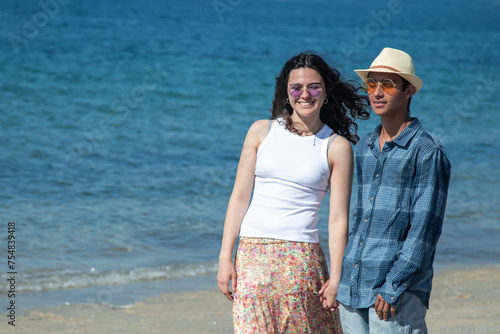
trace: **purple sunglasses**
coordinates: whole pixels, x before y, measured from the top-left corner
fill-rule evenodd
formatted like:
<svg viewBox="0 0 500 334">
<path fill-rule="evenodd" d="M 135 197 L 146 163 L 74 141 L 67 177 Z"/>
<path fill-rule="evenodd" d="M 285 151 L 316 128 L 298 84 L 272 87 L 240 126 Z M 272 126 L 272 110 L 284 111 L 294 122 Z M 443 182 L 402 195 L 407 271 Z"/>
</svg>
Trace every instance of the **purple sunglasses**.
<svg viewBox="0 0 500 334">
<path fill-rule="evenodd" d="M 312 84 L 307 88 L 305 89 L 301 87 L 303 86 L 296 84 L 294 84 L 289 87 L 289 94 L 294 98 L 296 98 L 300 96 L 304 90 L 307 90 L 310 96 L 314 98 L 316 98 L 320 96 L 322 92 L 322 87 L 318 84 Z"/>
</svg>

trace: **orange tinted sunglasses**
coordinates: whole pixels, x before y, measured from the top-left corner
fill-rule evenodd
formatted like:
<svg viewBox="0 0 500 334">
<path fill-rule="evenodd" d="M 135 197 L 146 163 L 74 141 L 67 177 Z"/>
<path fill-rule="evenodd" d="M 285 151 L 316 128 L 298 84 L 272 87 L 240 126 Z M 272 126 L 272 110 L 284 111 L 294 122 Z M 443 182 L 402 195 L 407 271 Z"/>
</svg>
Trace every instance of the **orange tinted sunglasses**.
<svg viewBox="0 0 500 334">
<path fill-rule="evenodd" d="M 375 91 L 378 85 L 380 85 L 385 93 L 392 94 L 396 90 L 396 86 L 400 85 L 404 85 L 404 83 L 396 83 L 390 79 L 385 79 L 380 82 L 378 82 L 375 80 L 371 78 L 367 78 L 363 84 L 362 86 L 367 93 L 372 95 Z"/>
</svg>

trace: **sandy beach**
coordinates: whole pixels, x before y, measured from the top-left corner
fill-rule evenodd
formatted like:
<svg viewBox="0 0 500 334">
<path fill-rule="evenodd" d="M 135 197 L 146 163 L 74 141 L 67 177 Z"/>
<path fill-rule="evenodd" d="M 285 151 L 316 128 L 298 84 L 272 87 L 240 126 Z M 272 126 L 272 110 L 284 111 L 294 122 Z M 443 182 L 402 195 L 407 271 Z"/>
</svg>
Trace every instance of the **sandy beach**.
<svg viewBox="0 0 500 334">
<path fill-rule="evenodd" d="M 158 334 L 177 333 L 181 334 L 202 333 L 232 333 L 231 304 L 217 289 L 207 291 L 166 294 L 146 299 L 142 302 L 129 307 L 121 308 L 99 305 L 65 305 L 41 308 L 22 312 L 16 316 L 15 328 L 8 324 L 9 319 L 4 316 L 0 326 L 0 333 L 47 334 L 79 333 L 84 334 L 98 333 L 113 334 Z M 500 333 L 500 266 L 495 266 L 473 268 L 438 272 L 435 276 L 430 308 L 426 317 L 430 333 Z"/>
</svg>

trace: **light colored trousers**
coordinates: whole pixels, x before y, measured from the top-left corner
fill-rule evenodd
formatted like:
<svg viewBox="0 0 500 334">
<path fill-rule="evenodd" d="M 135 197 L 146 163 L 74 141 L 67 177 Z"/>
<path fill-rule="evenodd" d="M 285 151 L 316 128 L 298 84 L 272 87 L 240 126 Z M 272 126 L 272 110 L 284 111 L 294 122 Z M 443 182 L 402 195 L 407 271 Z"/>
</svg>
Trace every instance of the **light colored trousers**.
<svg viewBox="0 0 500 334">
<path fill-rule="evenodd" d="M 344 334 L 390 334 L 394 333 L 403 334 L 427 334 L 427 329 L 425 319 L 427 309 L 418 297 L 408 292 L 404 292 L 395 305 L 396 311 L 395 317 L 390 317 L 385 321 L 379 319 L 373 306 L 369 308 L 357 309 L 340 303 L 340 318 Z"/>
</svg>

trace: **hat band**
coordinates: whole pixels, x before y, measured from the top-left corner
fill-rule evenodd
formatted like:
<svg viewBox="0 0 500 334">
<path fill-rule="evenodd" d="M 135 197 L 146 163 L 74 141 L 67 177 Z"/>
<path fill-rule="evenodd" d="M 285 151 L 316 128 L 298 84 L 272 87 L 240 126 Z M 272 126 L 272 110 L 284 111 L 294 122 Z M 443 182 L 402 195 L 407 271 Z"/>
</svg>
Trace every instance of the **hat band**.
<svg viewBox="0 0 500 334">
<path fill-rule="evenodd" d="M 383 68 L 391 70 L 397 72 L 402 72 L 397 69 L 389 66 L 383 65 L 376 65 L 378 66 L 374 66 L 370 67 L 370 69 L 379 68 Z"/>
</svg>

